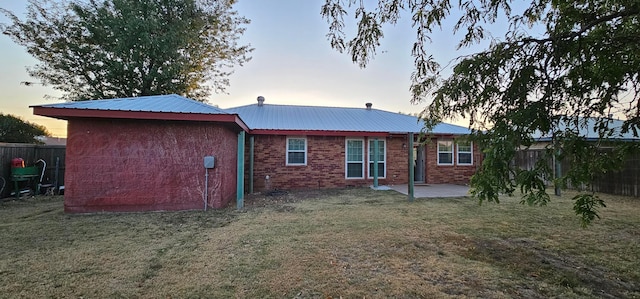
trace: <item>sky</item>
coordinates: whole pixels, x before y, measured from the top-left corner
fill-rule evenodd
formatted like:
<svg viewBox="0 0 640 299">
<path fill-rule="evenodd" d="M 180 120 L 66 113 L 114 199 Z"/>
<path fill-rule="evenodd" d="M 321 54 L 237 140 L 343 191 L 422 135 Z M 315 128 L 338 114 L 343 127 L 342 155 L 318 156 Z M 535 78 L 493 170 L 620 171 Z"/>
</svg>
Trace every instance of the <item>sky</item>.
<svg viewBox="0 0 640 299">
<path fill-rule="evenodd" d="M 333 50 L 326 38 L 329 26 L 319 13 L 324 0 L 239 0 L 235 7 L 239 14 L 251 20 L 241 40 L 242 44 L 250 44 L 255 50 L 251 53 L 252 59 L 242 67 L 235 67 L 226 94 L 212 94 L 207 103 L 224 108 L 253 104 L 258 96 L 264 96 L 267 104 L 354 107 L 364 107 L 367 102 L 373 103 L 373 108 L 394 112 L 413 113 L 420 112 L 427 103 L 415 105 L 410 103 L 410 76 L 413 69 L 413 61 L 410 54 L 415 32 L 411 27 L 408 18 L 402 19 L 397 25 L 384 27 L 384 39 L 376 57 L 363 69 L 351 62 L 350 55 Z M 0 113 L 18 115 L 27 121 L 43 125 L 56 137 L 66 137 L 66 121 L 33 115 L 30 105 L 51 104 L 61 102 L 54 98 L 62 94 L 52 88 L 38 85 L 25 86 L 20 82 L 37 80 L 28 76 L 26 68 L 38 62 L 5 35 L 0 35 Z M 465 53 L 456 51 L 455 47 L 460 38 L 451 34 L 450 26 L 445 25 L 442 31 L 435 31 L 430 49 L 436 59 L 444 64 Z M 25 0 L 0 0 L 0 7 L 10 10 L 20 17 L 24 16 L 27 4 Z M 0 14 L 0 23 L 7 23 L 7 18 Z M 348 29 L 355 30 L 354 26 L 348 25 Z"/>
</svg>

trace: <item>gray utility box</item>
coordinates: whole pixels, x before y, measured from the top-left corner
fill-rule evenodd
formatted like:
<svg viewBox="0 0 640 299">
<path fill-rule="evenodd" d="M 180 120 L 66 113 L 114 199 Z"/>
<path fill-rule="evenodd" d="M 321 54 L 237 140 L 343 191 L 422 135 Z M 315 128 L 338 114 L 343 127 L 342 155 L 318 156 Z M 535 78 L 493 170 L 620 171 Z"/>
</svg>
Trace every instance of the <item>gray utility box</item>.
<svg viewBox="0 0 640 299">
<path fill-rule="evenodd" d="M 204 159 L 204 167 L 208 169 L 210 169 L 214 168 L 215 164 L 215 157 L 213 156 L 205 156 Z"/>
</svg>

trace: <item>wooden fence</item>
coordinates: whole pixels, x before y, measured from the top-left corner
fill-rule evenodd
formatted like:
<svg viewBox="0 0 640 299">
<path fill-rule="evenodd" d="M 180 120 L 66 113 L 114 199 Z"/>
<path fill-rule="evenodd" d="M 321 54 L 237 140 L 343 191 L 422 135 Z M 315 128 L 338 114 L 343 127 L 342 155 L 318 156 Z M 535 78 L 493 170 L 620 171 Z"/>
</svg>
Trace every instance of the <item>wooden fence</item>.
<svg viewBox="0 0 640 299">
<path fill-rule="evenodd" d="M 8 197 L 13 190 L 13 183 L 11 180 L 11 160 L 14 158 L 23 158 L 26 166 L 39 166 L 42 170 L 43 163 L 35 163 L 40 159 L 44 160 L 46 164 L 45 172 L 42 181 L 43 184 L 54 184 L 58 186 L 64 186 L 65 154 L 66 146 L 62 145 L 45 145 L 23 144 L 0 143 L 0 176 L 4 179 L 4 188 L 0 194 L 0 198 Z M 37 184 L 40 178 L 39 177 L 32 183 Z M 0 188 L 2 188 L 3 183 L 0 179 Z M 25 186 L 23 182 L 21 186 Z"/>
<path fill-rule="evenodd" d="M 597 192 L 619 195 L 640 197 L 640 151 L 629 155 L 626 160 L 622 169 L 604 174 L 592 183 L 590 187 Z M 542 150 L 525 150 L 517 153 L 514 163 L 522 168 L 530 169 L 542 155 Z M 567 161 L 562 161 L 562 168 L 563 176 L 571 166 Z M 552 178 L 547 181 L 550 183 Z M 548 162 L 553 166 L 551 161 Z"/>
</svg>

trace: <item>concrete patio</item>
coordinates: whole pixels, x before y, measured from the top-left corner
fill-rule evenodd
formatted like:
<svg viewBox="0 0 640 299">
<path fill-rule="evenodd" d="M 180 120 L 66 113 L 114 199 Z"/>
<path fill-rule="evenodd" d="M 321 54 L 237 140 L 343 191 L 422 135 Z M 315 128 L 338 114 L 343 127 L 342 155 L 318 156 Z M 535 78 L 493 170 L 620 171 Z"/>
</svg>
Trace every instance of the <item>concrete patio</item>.
<svg viewBox="0 0 640 299">
<path fill-rule="evenodd" d="M 469 187 L 464 185 L 444 184 L 434 184 L 424 185 L 414 185 L 414 198 L 435 198 L 456 197 L 460 197 L 469 196 Z M 387 186 L 391 189 L 406 195 L 408 195 L 408 187 L 407 183 L 402 185 L 397 185 Z"/>
</svg>

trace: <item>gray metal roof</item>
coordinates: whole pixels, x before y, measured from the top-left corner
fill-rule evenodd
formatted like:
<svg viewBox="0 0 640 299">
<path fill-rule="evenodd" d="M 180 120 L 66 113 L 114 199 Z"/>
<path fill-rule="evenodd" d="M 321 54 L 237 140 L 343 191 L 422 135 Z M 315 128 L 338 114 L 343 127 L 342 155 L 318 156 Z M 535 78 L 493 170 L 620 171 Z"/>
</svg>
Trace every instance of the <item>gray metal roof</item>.
<svg viewBox="0 0 640 299">
<path fill-rule="evenodd" d="M 278 105 L 265 104 L 261 106 L 256 104 L 226 109 L 222 109 L 174 94 L 169 95 L 162 95 L 72 102 L 34 106 L 31 107 L 56 108 L 76 110 L 120 111 L 141 112 L 158 112 L 182 114 L 201 114 L 205 115 L 226 114 L 237 114 L 250 129 L 257 130 L 331 131 L 405 133 L 410 132 L 419 133 L 423 128 L 423 122 L 416 117 L 412 116 L 375 109 L 332 107 L 302 106 Z M 470 130 L 464 127 L 445 123 L 441 123 L 435 127 L 432 133 L 460 135 L 471 134 Z"/>
<path fill-rule="evenodd" d="M 80 109 L 93 110 L 116 111 L 149 112 L 182 113 L 205 114 L 230 114 L 223 110 L 185 97 L 174 94 L 168 95 L 146 96 L 139 97 L 123 98 L 100 100 L 80 101 L 56 104 L 40 105 L 37 107 L 52 108 Z"/>
<path fill-rule="evenodd" d="M 558 129 L 563 131 L 566 130 L 577 130 L 578 134 L 588 140 L 599 140 L 599 133 L 593 129 L 597 126 L 597 118 L 581 118 L 577 127 L 574 123 L 569 124 L 565 122 L 560 122 Z M 640 137 L 634 136 L 633 132 L 627 132 L 623 134 L 621 131 L 624 121 L 616 119 L 608 119 L 608 128 L 613 129 L 613 135 L 607 138 L 622 141 L 636 141 L 640 140 Z M 545 132 L 547 133 L 535 132 L 532 137 L 538 141 L 552 141 L 553 132 Z"/>
<path fill-rule="evenodd" d="M 228 112 L 238 114 L 252 130 L 292 130 L 317 131 L 378 132 L 403 133 L 411 132 L 418 133 L 423 129 L 423 122 L 419 121 L 417 117 L 375 109 L 357 108 L 321 107 L 313 106 L 297 106 L 264 104 L 261 106 L 255 104 L 224 109 Z M 441 123 L 435 127 L 432 133 L 437 134 L 449 134 L 460 135 L 471 134 L 470 130 L 464 127 L 445 123 Z"/>
</svg>

